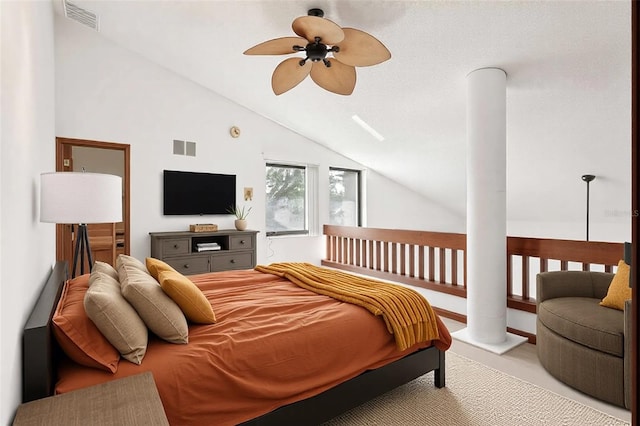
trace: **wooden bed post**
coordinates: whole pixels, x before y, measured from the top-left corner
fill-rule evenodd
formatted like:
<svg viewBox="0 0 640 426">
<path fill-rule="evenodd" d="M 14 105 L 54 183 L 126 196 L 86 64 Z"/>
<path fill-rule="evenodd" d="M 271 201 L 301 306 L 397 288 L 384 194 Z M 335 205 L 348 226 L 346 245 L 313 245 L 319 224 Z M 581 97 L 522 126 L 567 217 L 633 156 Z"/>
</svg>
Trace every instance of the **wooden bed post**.
<svg viewBox="0 0 640 426">
<path fill-rule="evenodd" d="M 446 374 L 445 351 L 439 351 L 439 368 L 434 370 L 434 383 L 437 388 L 445 387 L 446 381 Z"/>
</svg>

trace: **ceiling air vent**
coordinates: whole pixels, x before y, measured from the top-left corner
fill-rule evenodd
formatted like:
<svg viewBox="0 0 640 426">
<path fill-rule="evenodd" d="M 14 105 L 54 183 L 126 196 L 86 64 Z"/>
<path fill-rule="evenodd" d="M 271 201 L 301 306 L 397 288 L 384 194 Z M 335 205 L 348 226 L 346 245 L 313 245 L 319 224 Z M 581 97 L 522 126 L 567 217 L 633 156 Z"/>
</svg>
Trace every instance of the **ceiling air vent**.
<svg viewBox="0 0 640 426">
<path fill-rule="evenodd" d="M 99 21 L 98 16 L 94 13 L 80 7 L 72 3 L 67 0 L 63 0 L 65 15 L 68 18 L 76 21 L 97 31 L 99 31 Z"/>
</svg>

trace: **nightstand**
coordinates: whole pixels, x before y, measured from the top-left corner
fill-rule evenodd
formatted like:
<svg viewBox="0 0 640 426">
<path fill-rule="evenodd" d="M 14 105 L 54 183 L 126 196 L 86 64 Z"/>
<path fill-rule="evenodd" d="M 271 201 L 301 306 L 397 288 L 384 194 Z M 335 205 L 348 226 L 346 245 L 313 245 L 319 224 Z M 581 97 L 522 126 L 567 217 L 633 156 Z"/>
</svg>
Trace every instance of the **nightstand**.
<svg viewBox="0 0 640 426">
<path fill-rule="evenodd" d="M 66 426 L 73 425 L 94 426 L 116 425 L 120 426 L 131 425 L 169 425 L 151 372 L 146 372 L 137 375 L 104 383 L 63 394 L 49 397 L 21 404 L 18 408 L 13 426 L 36 425 L 53 425 Z"/>
</svg>

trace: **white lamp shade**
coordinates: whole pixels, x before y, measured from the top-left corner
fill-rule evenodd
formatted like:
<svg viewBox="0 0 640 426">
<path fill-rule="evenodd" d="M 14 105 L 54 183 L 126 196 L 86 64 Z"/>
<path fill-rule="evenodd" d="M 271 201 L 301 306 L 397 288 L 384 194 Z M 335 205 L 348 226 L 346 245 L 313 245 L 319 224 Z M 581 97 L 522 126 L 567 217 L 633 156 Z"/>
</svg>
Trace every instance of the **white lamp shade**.
<svg viewBox="0 0 640 426">
<path fill-rule="evenodd" d="M 68 224 L 108 223 L 118 222 L 122 221 L 122 178 L 116 175 L 82 172 L 55 172 L 41 174 L 40 191 L 40 222 L 46 222 Z"/>
</svg>

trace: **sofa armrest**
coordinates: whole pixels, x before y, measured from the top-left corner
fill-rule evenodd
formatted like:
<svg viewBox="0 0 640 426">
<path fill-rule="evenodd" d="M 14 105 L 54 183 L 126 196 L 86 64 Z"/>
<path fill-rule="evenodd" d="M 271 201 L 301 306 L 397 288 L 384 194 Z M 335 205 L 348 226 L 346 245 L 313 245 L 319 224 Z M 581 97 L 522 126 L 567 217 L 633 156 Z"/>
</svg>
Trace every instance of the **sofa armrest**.
<svg viewBox="0 0 640 426">
<path fill-rule="evenodd" d="M 624 395 L 625 405 L 627 409 L 631 409 L 631 395 L 632 391 L 631 387 L 632 367 L 631 363 L 632 353 L 632 304 L 631 306 L 632 300 L 626 300 L 624 308 L 624 370 Z"/>
<path fill-rule="evenodd" d="M 594 297 L 594 293 L 591 276 L 592 272 L 586 271 L 554 271 L 550 272 L 544 272 L 537 274 L 536 281 L 536 298 L 537 304 L 548 299 L 563 297 Z"/>
</svg>

